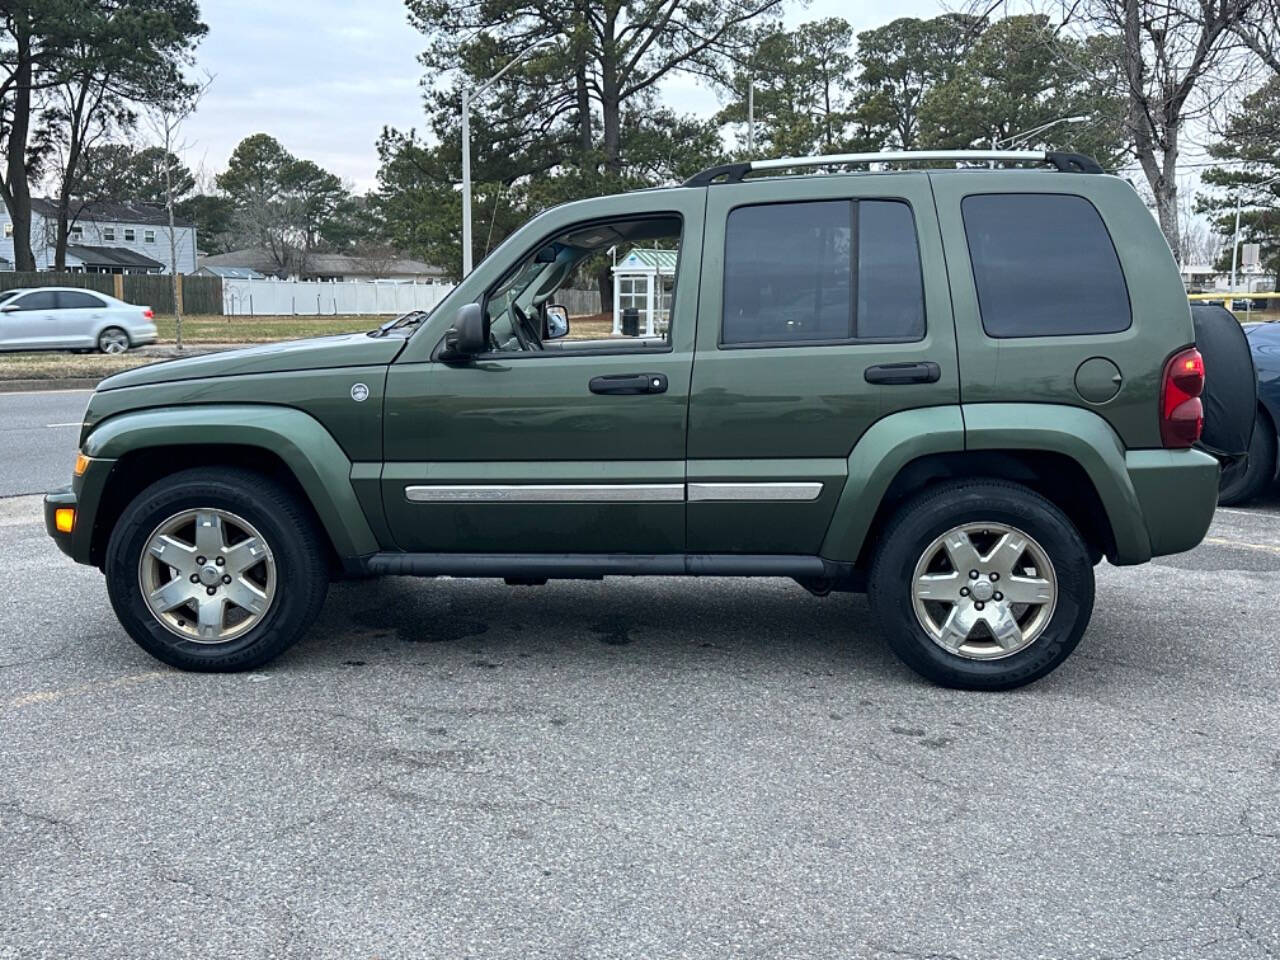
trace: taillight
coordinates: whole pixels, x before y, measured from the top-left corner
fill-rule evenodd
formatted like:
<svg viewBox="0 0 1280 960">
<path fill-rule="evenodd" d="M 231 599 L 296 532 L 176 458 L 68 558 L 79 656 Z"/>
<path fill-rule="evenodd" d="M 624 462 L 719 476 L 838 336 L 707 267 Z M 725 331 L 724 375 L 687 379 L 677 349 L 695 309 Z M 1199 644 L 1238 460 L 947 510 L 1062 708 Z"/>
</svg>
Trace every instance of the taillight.
<svg viewBox="0 0 1280 960">
<path fill-rule="evenodd" d="M 144 319 L 149 320 L 154 320 L 154 311 L 149 307 L 143 309 L 143 315 Z"/>
<path fill-rule="evenodd" d="M 1189 448 L 1200 438 L 1203 426 L 1203 406 L 1200 397 L 1204 387 L 1205 375 L 1203 357 L 1194 347 L 1175 354 L 1168 362 L 1164 370 L 1161 404 L 1160 430 L 1163 446 L 1167 448 Z"/>
</svg>

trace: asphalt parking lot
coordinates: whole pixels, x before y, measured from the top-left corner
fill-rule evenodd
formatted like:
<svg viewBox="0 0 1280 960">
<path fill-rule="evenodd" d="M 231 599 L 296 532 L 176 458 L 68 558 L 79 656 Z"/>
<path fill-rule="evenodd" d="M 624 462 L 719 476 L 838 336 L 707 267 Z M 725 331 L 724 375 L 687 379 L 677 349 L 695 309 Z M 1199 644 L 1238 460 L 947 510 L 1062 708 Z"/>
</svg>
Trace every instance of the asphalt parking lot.
<svg viewBox="0 0 1280 960">
<path fill-rule="evenodd" d="M 237 676 L 185 675 L 152 662 L 116 625 L 98 572 L 72 564 L 45 538 L 33 489 L 64 481 L 71 451 L 84 396 L 0 399 L 0 571 L 0 958 L 405 957 L 1131 958 L 1266 958 L 1280 953 L 1280 640 L 1275 603 L 1280 562 L 1280 495 L 1247 510 L 1221 511 L 1204 546 L 1141 568 L 1099 568 L 1097 610 L 1081 648 L 1054 676 L 1013 694 L 983 695 L 934 689 L 901 668 L 873 634 L 861 596 L 812 597 L 786 580 L 612 580 L 518 589 L 483 581 L 390 580 L 336 585 L 313 635 L 268 669 Z"/>
</svg>

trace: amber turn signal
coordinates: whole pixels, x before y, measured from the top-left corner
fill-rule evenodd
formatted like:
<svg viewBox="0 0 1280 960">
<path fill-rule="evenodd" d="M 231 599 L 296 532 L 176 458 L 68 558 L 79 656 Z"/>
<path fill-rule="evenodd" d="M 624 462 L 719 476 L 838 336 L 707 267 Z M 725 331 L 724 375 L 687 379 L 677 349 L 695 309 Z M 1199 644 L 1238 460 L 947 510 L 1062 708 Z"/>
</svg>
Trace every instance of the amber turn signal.
<svg viewBox="0 0 1280 960">
<path fill-rule="evenodd" d="M 90 462 L 90 458 L 78 452 L 76 457 L 73 474 L 78 477 L 84 474 Z"/>
<path fill-rule="evenodd" d="M 62 533 L 71 533 L 74 526 L 76 512 L 74 508 L 67 507 L 55 509 L 55 526 L 58 531 Z"/>
</svg>

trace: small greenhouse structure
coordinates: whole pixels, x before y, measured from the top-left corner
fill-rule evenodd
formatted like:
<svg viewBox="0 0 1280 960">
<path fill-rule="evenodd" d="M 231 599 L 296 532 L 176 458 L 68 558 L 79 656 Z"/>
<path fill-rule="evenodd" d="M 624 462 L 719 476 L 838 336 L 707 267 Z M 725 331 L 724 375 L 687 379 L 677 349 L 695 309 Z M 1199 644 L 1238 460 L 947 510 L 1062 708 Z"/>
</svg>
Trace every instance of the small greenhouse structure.
<svg viewBox="0 0 1280 960">
<path fill-rule="evenodd" d="M 623 311 L 630 309 L 636 310 L 643 335 L 652 336 L 664 333 L 669 323 L 678 253 L 676 249 L 655 249 L 633 248 L 613 268 L 613 335 L 621 335 Z"/>
</svg>

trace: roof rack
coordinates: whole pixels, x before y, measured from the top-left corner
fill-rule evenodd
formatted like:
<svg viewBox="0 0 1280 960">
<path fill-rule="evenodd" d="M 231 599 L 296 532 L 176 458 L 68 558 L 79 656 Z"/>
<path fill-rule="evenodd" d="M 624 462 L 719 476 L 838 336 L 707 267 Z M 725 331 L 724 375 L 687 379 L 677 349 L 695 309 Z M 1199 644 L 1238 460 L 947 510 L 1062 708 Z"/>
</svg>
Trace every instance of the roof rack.
<svg viewBox="0 0 1280 960">
<path fill-rule="evenodd" d="M 1046 163 L 1063 172 L 1102 174 L 1105 170 L 1092 158 L 1081 154 L 1057 151 L 1010 150 L 938 150 L 934 151 L 894 151 L 867 153 L 835 154 L 806 157 L 767 159 L 717 165 L 706 169 L 689 178 L 683 185 L 689 187 L 709 186 L 722 179 L 727 183 L 739 183 L 749 172 L 809 167 L 887 162 L 928 161 L 978 162 L 998 161 Z"/>
</svg>

